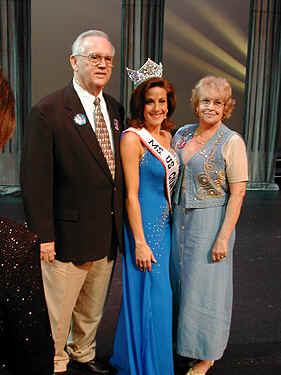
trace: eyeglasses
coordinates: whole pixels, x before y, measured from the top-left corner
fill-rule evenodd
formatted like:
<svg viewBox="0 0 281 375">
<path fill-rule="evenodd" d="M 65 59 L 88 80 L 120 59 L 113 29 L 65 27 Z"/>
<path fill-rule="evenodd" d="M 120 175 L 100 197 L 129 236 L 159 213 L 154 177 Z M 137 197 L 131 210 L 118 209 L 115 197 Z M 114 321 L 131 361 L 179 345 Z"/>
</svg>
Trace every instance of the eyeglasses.
<svg viewBox="0 0 281 375">
<path fill-rule="evenodd" d="M 200 99 L 199 102 L 202 106 L 209 107 L 212 103 L 215 108 L 221 108 L 223 107 L 225 103 L 221 100 L 217 99 L 212 100 L 208 99 Z"/>
<path fill-rule="evenodd" d="M 103 56 L 98 54 L 92 53 L 88 54 L 90 55 L 84 55 L 78 54 L 74 56 L 78 56 L 87 58 L 90 63 L 95 66 L 99 65 L 102 61 L 104 59 L 106 66 L 111 67 L 113 66 L 113 56 Z"/>
</svg>

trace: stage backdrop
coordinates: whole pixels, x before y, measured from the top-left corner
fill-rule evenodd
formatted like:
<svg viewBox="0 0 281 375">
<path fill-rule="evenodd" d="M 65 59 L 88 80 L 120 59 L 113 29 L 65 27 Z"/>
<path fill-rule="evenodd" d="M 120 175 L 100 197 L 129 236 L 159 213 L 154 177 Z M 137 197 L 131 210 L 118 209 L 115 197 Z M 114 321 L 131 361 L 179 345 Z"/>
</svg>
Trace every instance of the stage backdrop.
<svg viewBox="0 0 281 375">
<path fill-rule="evenodd" d="M 230 127 L 242 133 L 243 100 L 248 30 L 249 6 L 249 0 L 184 0 L 178 1 L 166 0 L 165 5 L 164 42 L 163 55 L 164 75 L 173 82 L 177 93 L 177 108 L 174 118 L 178 126 L 195 120 L 189 102 L 192 88 L 201 77 L 207 74 L 222 75 L 229 79 L 232 85 L 237 104 L 234 114 L 228 123 Z M 118 98 L 120 97 L 120 57 L 121 35 L 122 1 L 114 0 L 84 0 L 80 2 L 73 0 L 32 0 L 32 104 L 36 102 L 42 97 L 53 91 L 62 87 L 72 79 L 72 72 L 68 61 L 73 40 L 80 33 L 89 29 L 103 29 L 109 34 L 116 48 L 116 61 L 111 81 L 106 91 Z"/>
</svg>

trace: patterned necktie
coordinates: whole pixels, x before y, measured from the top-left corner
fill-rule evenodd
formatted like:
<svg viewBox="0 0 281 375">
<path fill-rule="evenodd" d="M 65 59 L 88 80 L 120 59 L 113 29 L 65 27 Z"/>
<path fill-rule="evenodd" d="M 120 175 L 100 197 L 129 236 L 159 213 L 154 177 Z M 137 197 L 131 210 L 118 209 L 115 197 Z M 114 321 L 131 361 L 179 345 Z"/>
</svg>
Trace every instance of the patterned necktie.
<svg viewBox="0 0 281 375">
<path fill-rule="evenodd" d="M 95 107 L 94 114 L 96 130 L 96 136 L 99 142 L 101 148 L 103 152 L 105 158 L 107 162 L 113 178 L 114 178 L 115 172 L 115 161 L 112 150 L 110 142 L 108 130 L 101 110 L 100 102 L 100 98 L 97 97 L 94 103 Z"/>
</svg>

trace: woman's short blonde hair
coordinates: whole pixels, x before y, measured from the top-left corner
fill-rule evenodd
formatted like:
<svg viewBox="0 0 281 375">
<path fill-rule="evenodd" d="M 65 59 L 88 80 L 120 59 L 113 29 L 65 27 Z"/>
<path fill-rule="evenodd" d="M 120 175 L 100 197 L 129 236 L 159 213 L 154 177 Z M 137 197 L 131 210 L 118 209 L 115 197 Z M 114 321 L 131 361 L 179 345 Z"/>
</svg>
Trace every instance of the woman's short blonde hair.
<svg viewBox="0 0 281 375">
<path fill-rule="evenodd" d="M 206 76 L 201 79 L 197 83 L 192 91 L 191 101 L 194 113 L 197 114 L 197 111 L 201 94 L 203 90 L 213 89 L 218 91 L 218 96 L 221 97 L 224 103 L 223 120 L 230 118 L 235 106 L 235 99 L 232 98 L 232 89 L 229 82 L 225 78 L 221 77 L 210 76 Z"/>
</svg>

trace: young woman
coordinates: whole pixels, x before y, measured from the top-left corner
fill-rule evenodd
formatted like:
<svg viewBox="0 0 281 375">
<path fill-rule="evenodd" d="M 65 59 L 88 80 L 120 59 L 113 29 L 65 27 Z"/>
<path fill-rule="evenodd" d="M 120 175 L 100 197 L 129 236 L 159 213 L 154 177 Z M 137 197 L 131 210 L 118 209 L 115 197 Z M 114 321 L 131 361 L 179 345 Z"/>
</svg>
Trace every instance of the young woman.
<svg viewBox="0 0 281 375">
<path fill-rule="evenodd" d="M 161 78 L 154 77 L 144 81 L 133 92 L 130 105 L 131 117 L 128 128 L 121 139 L 121 155 L 123 164 L 127 194 L 126 198 L 127 218 L 124 229 L 125 239 L 125 253 L 123 259 L 123 295 L 114 346 L 114 353 L 110 363 L 117 369 L 119 375 L 127 374 L 134 375 L 173 375 L 172 330 L 172 297 L 169 274 L 170 252 L 170 233 L 171 191 L 177 176 L 178 168 L 176 156 L 171 147 L 171 137 L 170 130 L 174 125 L 170 118 L 175 109 L 175 95 L 172 85 L 167 81 Z"/>
</svg>

